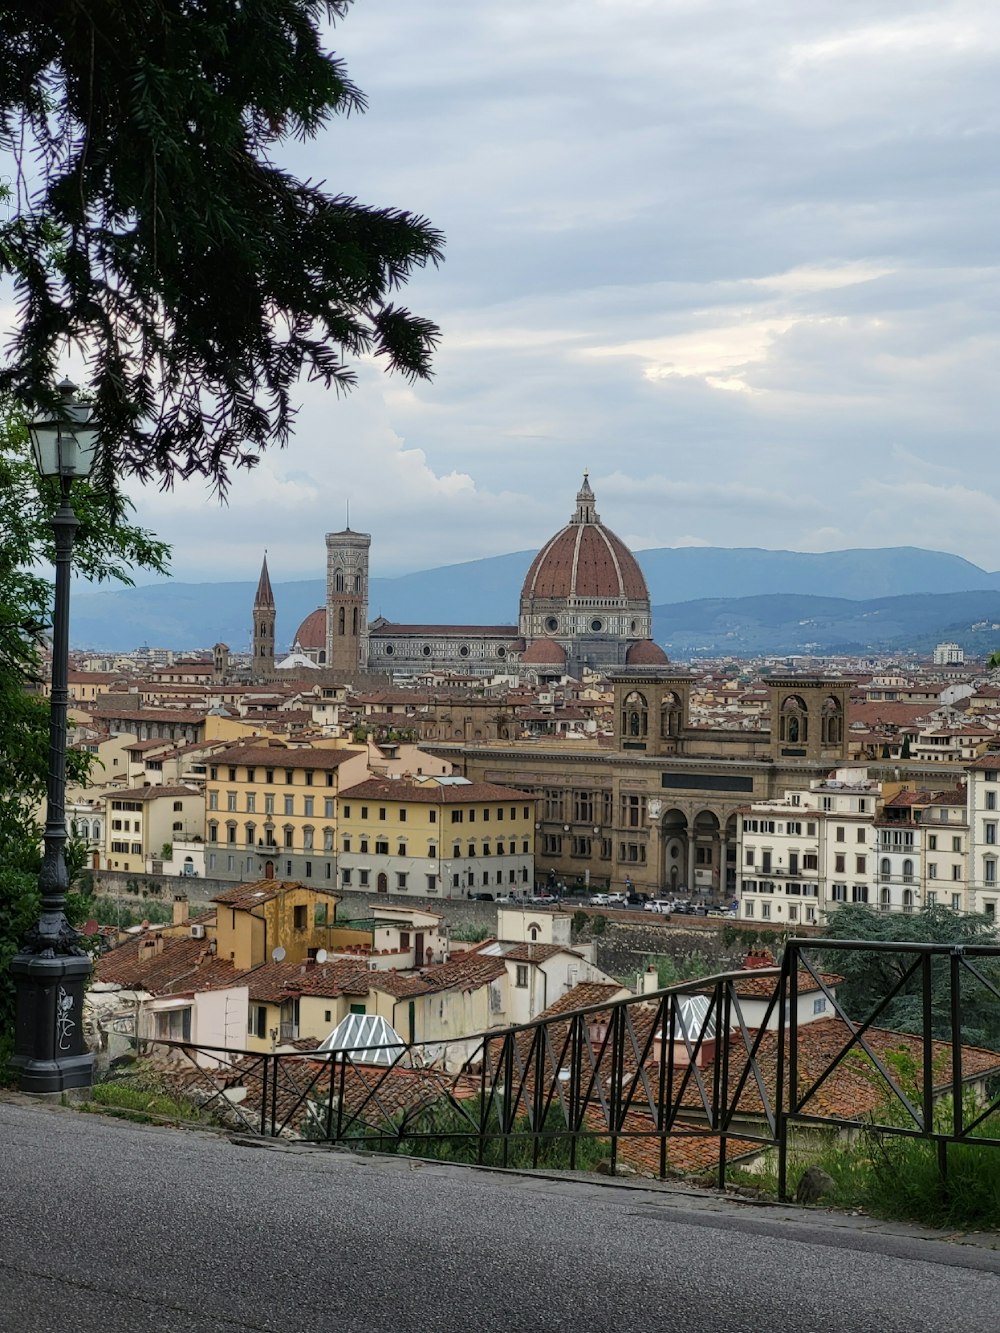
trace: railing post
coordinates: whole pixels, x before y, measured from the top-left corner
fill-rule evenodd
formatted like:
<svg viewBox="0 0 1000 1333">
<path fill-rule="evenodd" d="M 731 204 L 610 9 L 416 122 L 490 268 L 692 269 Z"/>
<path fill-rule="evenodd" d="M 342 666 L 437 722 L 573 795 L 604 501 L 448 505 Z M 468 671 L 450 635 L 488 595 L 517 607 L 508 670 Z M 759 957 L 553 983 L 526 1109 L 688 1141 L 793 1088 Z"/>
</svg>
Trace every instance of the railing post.
<svg viewBox="0 0 1000 1333">
<path fill-rule="evenodd" d="M 672 1047 L 672 1030 L 671 1023 L 673 1010 L 670 995 L 661 997 L 659 1015 L 660 1047 L 658 1093 L 658 1127 L 660 1142 L 660 1152 L 659 1173 L 661 1179 L 665 1179 L 667 1171 L 667 1151 L 668 1111 L 673 1084 L 668 1084 L 668 1071 L 671 1067 Z M 671 1028 L 668 1038 L 668 1026 Z"/>
<path fill-rule="evenodd" d="M 544 1103 L 544 1089 L 543 1078 L 544 1028 L 540 1024 L 535 1031 L 534 1085 L 532 1103 L 533 1134 L 532 1167 L 537 1169 L 539 1161 L 541 1125 Z"/>
<path fill-rule="evenodd" d="M 261 1106 L 260 1137 L 267 1137 L 267 1114 L 268 1086 L 270 1078 L 270 1056 L 264 1053 L 261 1080 Z"/>
<path fill-rule="evenodd" d="M 271 1117 L 270 1118 L 270 1136 L 275 1138 L 277 1130 L 277 1098 L 279 1063 L 280 1058 L 277 1054 L 273 1053 L 271 1057 L 272 1063 Z"/>
<path fill-rule="evenodd" d="M 490 1049 L 490 1038 L 484 1036 L 481 1073 L 479 1125 L 477 1155 L 478 1164 L 483 1166 L 485 1153 L 485 1145 L 488 1128 L 489 1109 L 492 1105 L 492 1101 L 487 1098 L 487 1071 L 489 1063 Z M 491 1076 L 490 1083 L 491 1090 L 496 1084 Z"/>
<path fill-rule="evenodd" d="M 625 1010 L 620 1006 L 612 1012 L 611 1082 L 609 1101 L 611 1140 L 610 1175 L 616 1175 L 620 1108 L 622 1099 L 623 1057 L 624 1045 L 622 1029 Z"/>
<path fill-rule="evenodd" d="M 503 1057 L 504 1065 L 504 1080 L 501 1119 L 502 1141 L 502 1164 L 505 1169 L 509 1161 L 509 1138 L 512 1126 L 512 1098 L 514 1038 L 514 1030 L 509 1030 L 505 1036 Z"/>
<path fill-rule="evenodd" d="M 788 992 L 787 982 L 790 969 L 797 971 L 798 964 L 797 949 L 792 943 L 786 945 L 782 971 L 779 978 L 777 1004 L 778 1018 L 776 1045 L 775 1096 L 775 1119 L 778 1154 L 778 1195 L 781 1202 L 787 1201 L 787 1149 L 788 1117 L 784 1108 L 785 1098 L 785 1071 L 784 1064 L 786 1037 L 786 996 Z"/>
<path fill-rule="evenodd" d="M 730 1034 L 732 1027 L 731 1005 L 732 999 L 732 982 L 722 982 L 724 994 L 722 1036 L 721 1088 L 719 1102 L 721 1116 L 719 1146 L 718 1187 L 721 1191 L 725 1189 L 726 1181 L 727 1138 L 726 1131 L 731 1119 L 728 1094 L 729 1074 L 729 1056 Z"/>
<path fill-rule="evenodd" d="M 922 1087 L 924 1134 L 931 1135 L 934 1130 L 934 1097 L 932 1032 L 933 1022 L 932 999 L 932 959 L 929 953 L 921 957 L 922 1023 L 922 1041 L 923 1049 L 922 1072 Z"/>
<path fill-rule="evenodd" d="M 950 957 L 950 1000 L 951 1022 L 952 1065 L 953 1134 L 956 1139 L 962 1138 L 964 1131 L 963 1082 L 962 1077 L 961 984 L 961 960 L 960 945 L 952 949 Z"/>
</svg>

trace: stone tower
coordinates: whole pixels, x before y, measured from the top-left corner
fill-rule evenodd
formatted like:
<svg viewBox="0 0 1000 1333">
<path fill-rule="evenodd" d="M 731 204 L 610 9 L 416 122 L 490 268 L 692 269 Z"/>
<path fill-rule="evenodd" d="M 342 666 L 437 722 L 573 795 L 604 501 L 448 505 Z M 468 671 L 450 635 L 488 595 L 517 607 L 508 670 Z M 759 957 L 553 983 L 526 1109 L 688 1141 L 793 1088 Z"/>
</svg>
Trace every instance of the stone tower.
<svg viewBox="0 0 1000 1333">
<path fill-rule="evenodd" d="M 327 534 L 326 665 L 328 669 L 350 677 L 368 669 L 368 574 L 370 535 L 348 530 Z"/>
<path fill-rule="evenodd" d="M 275 629 L 276 611 L 265 554 L 253 608 L 252 677 L 256 680 L 272 679 L 275 673 Z"/>
</svg>

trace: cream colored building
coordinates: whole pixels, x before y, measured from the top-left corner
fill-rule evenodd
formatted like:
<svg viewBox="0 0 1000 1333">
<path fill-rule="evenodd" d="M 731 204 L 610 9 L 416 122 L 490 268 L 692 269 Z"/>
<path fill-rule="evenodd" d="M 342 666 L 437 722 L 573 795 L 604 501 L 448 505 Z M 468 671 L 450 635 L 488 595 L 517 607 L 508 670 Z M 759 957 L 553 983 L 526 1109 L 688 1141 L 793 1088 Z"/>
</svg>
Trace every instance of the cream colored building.
<svg viewBox="0 0 1000 1333">
<path fill-rule="evenodd" d="M 157 870 L 161 866 L 164 846 L 172 844 L 175 837 L 184 840 L 199 835 L 204 827 L 205 801 L 201 791 L 185 786 L 146 786 L 112 791 L 107 794 L 105 803 L 103 864 L 105 868 L 137 873 Z"/>
</svg>

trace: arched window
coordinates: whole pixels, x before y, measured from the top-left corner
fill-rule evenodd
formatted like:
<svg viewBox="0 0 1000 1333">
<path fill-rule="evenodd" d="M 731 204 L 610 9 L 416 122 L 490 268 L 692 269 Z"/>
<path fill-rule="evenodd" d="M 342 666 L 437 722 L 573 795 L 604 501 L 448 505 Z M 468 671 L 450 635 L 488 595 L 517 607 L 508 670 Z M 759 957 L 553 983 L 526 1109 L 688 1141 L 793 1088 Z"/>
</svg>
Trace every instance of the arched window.
<svg viewBox="0 0 1000 1333">
<path fill-rule="evenodd" d="M 101 822 L 95 818 L 92 825 L 91 833 L 94 840 L 100 840 L 102 832 Z"/>
<path fill-rule="evenodd" d="M 334 847 L 334 830 L 331 828 L 325 828 L 323 834 L 323 851 L 332 851 Z"/>
<path fill-rule="evenodd" d="M 886 857 L 881 859 L 880 864 L 880 872 L 882 877 L 888 880 L 891 875 L 891 864 L 889 858 Z"/>
<path fill-rule="evenodd" d="M 208 825 L 208 841 L 214 843 L 218 841 L 218 823 L 215 821 L 210 821 Z"/>
<path fill-rule="evenodd" d="M 303 830 L 303 846 L 305 850 L 311 850 L 314 845 L 314 829 L 310 826 L 306 826 Z"/>
<path fill-rule="evenodd" d="M 345 618 L 346 615 L 345 608 L 341 607 L 338 613 L 338 631 L 339 635 L 345 635 L 345 627 L 346 623 Z"/>
<path fill-rule="evenodd" d="M 904 882 L 911 880 L 913 875 L 913 861 L 907 858 L 903 862 L 902 867 L 902 871 Z"/>
<path fill-rule="evenodd" d="M 531 942 L 537 942 L 539 935 L 539 927 L 533 924 L 529 928 L 529 937 Z"/>
<path fill-rule="evenodd" d="M 77 829 L 77 836 L 84 840 L 89 840 L 90 834 L 90 825 L 88 820 L 84 819 L 79 822 Z"/>
<path fill-rule="evenodd" d="M 906 889 L 903 893 L 903 908 L 904 912 L 912 912 L 914 903 L 914 894 L 912 890 Z"/>
<path fill-rule="evenodd" d="M 890 889 L 887 887 L 882 887 L 880 891 L 880 903 L 883 908 L 887 908 L 890 906 L 891 898 Z"/>
<path fill-rule="evenodd" d="M 359 612 L 357 607 L 354 606 L 352 615 L 353 627 L 352 631 L 354 636 L 357 637 L 359 630 Z"/>
<path fill-rule="evenodd" d="M 633 691 L 625 698 L 622 709 L 622 734 L 624 739 L 636 739 L 645 738 L 648 733 L 648 708 L 645 696 L 637 691 Z"/>
<path fill-rule="evenodd" d="M 344 573 L 343 569 L 338 568 L 335 573 L 335 590 L 339 592 L 343 592 L 345 587 Z"/>
<path fill-rule="evenodd" d="M 806 705 L 800 696 L 790 695 L 783 699 L 780 710 L 779 738 L 783 742 L 795 745 L 807 743 L 808 737 L 808 714 Z"/>
<path fill-rule="evenodd" d="M 821 715 L 821 740 L 824 745 L 836 745 L 841 743 L 843 738 L 843 712 L 839 700 L 830 695 L 824 702 Z"/>
<path fill-rule="evenodd" d="M 354 591 L 359 594 L 362 590 L 362 579 L 360 574 L 355 574 L 354 579 Z"/>
<path fill-rule="evenodd" d="M 660 733 L 662 738 L 670 738 L 679 736 L 681 728 L 682 712 L 682 707 L 680 699 L 675 692 L 670 692 L 664 696 L 661 704 Z"/>
<path fill-rule="evenodd" d="M 246 843 L 247 846 L 251 847 L 255 845 L 256 837 L 256 826 L 252 823 L 247 823 L 245 827 Z"/>
</svg>

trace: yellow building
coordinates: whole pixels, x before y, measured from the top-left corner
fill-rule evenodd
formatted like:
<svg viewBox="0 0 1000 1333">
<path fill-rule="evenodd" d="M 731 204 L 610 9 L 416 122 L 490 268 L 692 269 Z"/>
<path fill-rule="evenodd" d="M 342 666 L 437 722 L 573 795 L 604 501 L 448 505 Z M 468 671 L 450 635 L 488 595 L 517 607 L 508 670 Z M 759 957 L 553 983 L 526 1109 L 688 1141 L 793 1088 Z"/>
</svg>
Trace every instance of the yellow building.
<svg viewBox="0 0 1000 1333">
<path fill-rule="evenodd" d="M 207 934 L 214 937 L 218 957 L 230 960 L 239 973 L 272 962 L 277 949 L 282 961 L 290 967 L 301 965 L 313 958 L 323 949 L 333 950 L 337 936 L 336 915 L 338 896 L 328 891 L 276 880 L 264 880 L 240 885 L 215 896 L 216 918 L 214 929 L 207 927 Z"/>
<path fill-rule="evenodd" d="M 220 751 L 210 759 L 206 781 L 206 873 L 212 877 L 242 881 L 248 878 L 318 880 L 333 888 L 337 837 L 337 796 L 342 789 L 362 781 L 367 774 L 367 747 L 297 747 L 259 740 Z"/>
<path fill-rule="evenodd" d="M 446 897 L 525 895 L 534 891 L 534 862 L 535 798 L 521 790 L 484 782 L 473 783 L 461 778 L 372 778 L 342 791 L 338 807 L 340 887 L 348 889 L 372 889 L 381 894 L 405 894 Z"/>
</svg>

